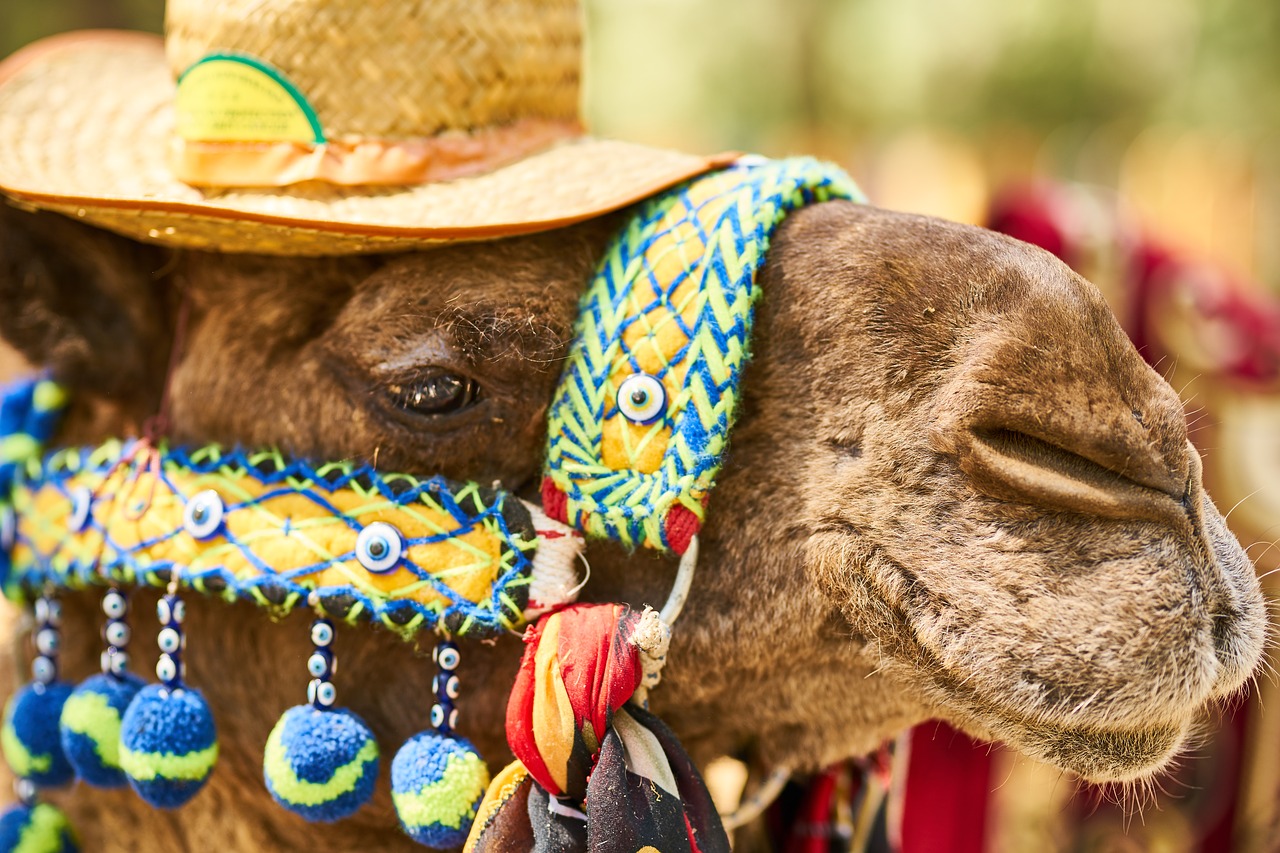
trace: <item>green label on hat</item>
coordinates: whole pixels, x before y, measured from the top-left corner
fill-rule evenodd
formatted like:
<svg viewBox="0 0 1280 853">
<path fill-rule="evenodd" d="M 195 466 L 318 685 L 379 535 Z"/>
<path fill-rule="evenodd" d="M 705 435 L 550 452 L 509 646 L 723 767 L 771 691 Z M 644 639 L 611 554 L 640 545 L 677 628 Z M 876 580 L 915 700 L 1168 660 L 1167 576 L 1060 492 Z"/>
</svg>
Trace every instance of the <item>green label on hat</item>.
<svg viewBox="0 0 1280 853">
<path fill-rule="evenodd" d="M 301 92 L 278 70 L 254 58 L 236 54 L 217 53 L 206 56 L 188 68 L 179 78 L 176 99 L 177 133 L 180 138 L 190 141 L 229 142 L 292 142 L 323 144 L 325 139 L 318 117 Z"/>
</svg>

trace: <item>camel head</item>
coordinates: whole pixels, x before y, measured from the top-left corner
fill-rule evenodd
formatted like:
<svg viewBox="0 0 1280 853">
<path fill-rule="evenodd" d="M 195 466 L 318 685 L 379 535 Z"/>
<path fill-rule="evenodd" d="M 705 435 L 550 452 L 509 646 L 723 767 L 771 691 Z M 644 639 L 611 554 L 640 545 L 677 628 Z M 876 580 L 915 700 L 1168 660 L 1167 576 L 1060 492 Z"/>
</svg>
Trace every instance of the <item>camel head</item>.
<svg viewBox="0 0 1280 853">
<path fill-rule="evenodd" d="M 697 577 L 653 704 L 700 761 L 725 753 L 804 770 L 869 750 L 904 727 L 934 715 L 1094 780 L 1128 780 L 1152 774 L 1178 753 L 1206 707 L 1242 688 L 1259 662 L 1265 634 L 1264 602 L 1249 561 L 1206 493 L 1178 397 L 1132 348 L 1095 289 L 1045 252 L 977 228 L 830 201 L 795 212 L 780 228 L 760 277 L 762 294 L 741 416 L 709 505 Z M 539 235 L 390 256 L 295 259 L 182 252 L 146 246 L 51 215 L 4 209 L 0 222 L 0 332 L 33 363 L 49 365 L 76 393 L 64 439 L 87 442 L 136 428 L 159 401 L 180 291 L 192 307 L 172 385 L 172 432 L 176 441 L 266 445 L 318 459 L 373 458 L 381 468 L 501 483 L 536 501 L 548 405 L 571 338 L 576 302 L 619 217 Z M 307 653 L 305 631 L 270 622 L 250 606 L 195 603 L 191 660 L 219 714 L 241 719 L 224 734 L 225 773 L 254 775 L 266 730 L 299 691 L 292 675 Z M 366 628 L 352 638 L 347 701 L 374 724 L 408 735 L 418 725 L 431 673 L 398 638 Z M 673 561 L 596 543 L 584 598 L 660 605 L 675 573 Z M 466 731 L 495 763 L 504 755 L 500 712 L 520 643 L 508 638 L 473 655 Z M 262 798 L 227 782 L 209 802 Z M 245 697 L 271 709 L 250 720 Z M 90 637 L 82 645 L 86 673 L 96 652 Z"/>
</svg>

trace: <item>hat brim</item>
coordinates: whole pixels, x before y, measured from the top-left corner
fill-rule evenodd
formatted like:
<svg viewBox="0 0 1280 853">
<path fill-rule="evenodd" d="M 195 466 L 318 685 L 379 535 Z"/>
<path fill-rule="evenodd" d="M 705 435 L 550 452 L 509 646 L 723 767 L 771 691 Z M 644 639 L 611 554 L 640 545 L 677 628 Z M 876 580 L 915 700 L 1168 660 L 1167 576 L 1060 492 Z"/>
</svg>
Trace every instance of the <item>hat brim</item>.
<svg viewBox="0 0 1280 853">
<path fill-rule="evenodd" d="M 734 154 L 704 157 L 616 141 L 581 136 L 482 175 L 405 187 L 341 187 L 312 183 L 273 189 L 202 189 L 177 181 L 168 168 L 168 152 L 173 133 L 175 86 L 160 37 L 142 33 L 93 31 L 56 36 L 33 44 L 0 63 L 0 191 L 23 205 L 60 212 L 136 239 L 168 245 L 221 251 L 298 255 L 327 255 L 412 249 L 439 242 L 496 238 L 562 227 L 616 210 L 689 178 L 732 161 Z"/>
</svg>

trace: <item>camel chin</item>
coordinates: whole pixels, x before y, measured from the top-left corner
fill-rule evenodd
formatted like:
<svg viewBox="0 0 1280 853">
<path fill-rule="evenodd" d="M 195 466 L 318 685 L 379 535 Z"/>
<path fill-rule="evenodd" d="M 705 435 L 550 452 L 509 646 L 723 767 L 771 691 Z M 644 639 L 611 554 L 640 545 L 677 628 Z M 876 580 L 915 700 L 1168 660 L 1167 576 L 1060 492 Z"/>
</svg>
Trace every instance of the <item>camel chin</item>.
<svg viewBox="0 0 1280 853">
<path fill-rule="evenodd" d="M 935 706 L 936 714 L 976 738 L 1000 742 L 1093 783 L 1139 783 L 1167 769 L 1188 748 L 1214 708 L 1242 690 L 1260 664 L 1266 641 L 1266 617 L 1247 556 L 1204 494 L 1203 542 L 1187 542 L 1171 530 L 1153 551 L 1163 559 L 1120 561 L 1126 570 L 1146 578 L 1183 579 L 1186 589 L 1166 589 L 1165 598 L 1149 611 L 1130 602 L 1123 608 L 1129 621 L 1117 623 L 1113 612 L 1106 618 L 1116 634 L 1130 632 L 1127 642 L 1116 642 L 1109 656 L 1090 646 L 1089 606 L 1080 607 L 1079 636 L 1063 638 L 1038 666 L 1023 660 L 1023 669 L 999 666 L 991 655 L 972 651 L 978 645 L 986 646 L 992 632 L 982 621 L 971 627 L 976 642 L 970 646 L 952 624 L 939 630 L 936 601 L 923 605 L 892 590 L 885 598 L 898 600 L 892 619 L 896 641 L 881 641 L 880 650 L 892 658 L 883 667 L 907 681 L 927 678 L 919 688 Z M 1229 591 L 1212 607 L 1199 600 L 1197 576 L 1220 578 Z M 1036 620 L 1025 620 L 1011 632 L 1024 649 L 1041 644 Z M 819 547 L 827 553 L 856 553 L 858 545 L 829 540 Z M 1151 627 L 1164 612 L 1181 626 L 1162 632 Z M 1146 529 L 1133 536 L 1149 543 L 1161 537 Z M 894 590 L 901 577 L 880 580 L 880 589 Z M 1043 572 L 1044 561 L 1029 560 L 1026 572 Z M 1096 619 L 1098 600 L 1082 599 L 1076 604 L 1093 605 Z M 1096 520 L 1078 519 L 1083 528 L 1098 526 Z M 1184 610 L 1169 602 L 1182 595 Z"/>
</svg>

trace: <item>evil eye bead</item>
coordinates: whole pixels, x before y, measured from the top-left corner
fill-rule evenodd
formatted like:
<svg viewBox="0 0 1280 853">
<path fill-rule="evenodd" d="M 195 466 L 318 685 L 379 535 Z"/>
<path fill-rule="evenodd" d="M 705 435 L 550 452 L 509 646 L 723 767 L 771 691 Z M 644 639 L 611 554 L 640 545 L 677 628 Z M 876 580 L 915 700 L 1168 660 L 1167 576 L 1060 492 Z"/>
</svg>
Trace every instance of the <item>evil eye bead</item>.
<svg viewBox="0 0 1280 853">
<path fill-rule="evenodd" d="M 8 506 L 0 507 L 0 550 L 8 551 L 12 549 L 15 543 L 16 537 L 16 517 L 12 508 Z"/>
<path fill-rule="evenodd" d="M 334 630 L 332 624 L 324 621 L 317 621 L 312 625 L 311 632 L 311 638 L 313 645 L 323 648 L 331 645 L 334 639 Z"/>
<path fill-rule="evenodd" d="M 168 624 L 172 623 L 181 624 L 185 621 L 185 603 L 180 599 L 170 596 L 164 596 L 157 603 L 157 616 L 159 623 Z"/>
<path fill-rule="evenodd" d="M 34 606 L 34 615 L 37 622 L 46 624 L 56 627 L 61 624 L 62 616 L 61 603 L 54 599 L 38 598 Z"/>
<path fill-rule="evenodd" d="M 120 619 L 127 613 L 127 604 L 126 600 L 122 594 L 116 591 L 112 591 L 103 596 L 102 608 L 105 615 L 111 619 Z"/>
<path fill-rule="evenodd" d="M 166 627 L 159 632 L 157 639 L 157 643 L 161 652 L 167 655 L 175 653 L 180 650 L 182 642 L 182 638 L 178 631 L 170 627 Z"/>
<path fill-rule="evenodd" d="M 433 678 L 432 687 L 432 692 L 438 695 L 443 691 L 444 695 L 451 699 L 456 700 L 460 692 L 460 682 L 458 676 L 451 674 L 446 676 L 442 674 L 438 674 Z"/>
<path fill-rule="evenodd" d="M 42 684 L 46 684 L 54 680 L 57 674 L 56 667 L 52 660 L 48 657 L 42 656 L 36 656 L 32 663 L 32 675 L 34 680 Z"/>
<path fill-rule="evenodd" d="M 336 687 L 331 681 L 317 681 L 315 684 L 315 695 L 313 701 L 314 703 L 326 708 L 331 707 L 336 703 Z"/>
<path fill-rule="evenodd" d="M 129 657 L 126 652 L 117 650 L 114 654 L 110 654 L 109 667 L 109 671 L 115 675 L 121 675 L 127 671 L 129 663 Z"/>
<path fill-rule="evenodd" d="M 313 678 L 321 679 L 333 674 L 333 657 L 325 652 L 318 650 L 312 654 L 308 660 L 308 672 Z"/>
<path fill-rule="evenodd" d="M 222 524 L 225 508 L 221 498 L 215 490 L 204 490 L 193 496 L 187 503 L 184 509 L 183 527 L 195 539 L 202 540 L 207 539 L 216 534 Z"/>
<path fill-rule="evenodd" d="M 50 628 L 46 628 L 37 632 L 36 637 L 36 646 L 37 650 L 41 655 L 50 656 L 56 655 L 60 647 L 60 636 L 58 631 Z"/>
<path fill-rule="evenodd" d="M 432 706 L 430 720 L 432 726 L 438 729 L 445 723 L 445 713 L 443 707 L 438 704 Z"/>
<path fill-rule="evenodd" d="M 438 647 L 435 656 L 437 665 L 443 670 L 449 672 L 456 670 L 460 662 L 460 655 L 457 649 L 451 646 Z"/>
<path fill-rule="evenodd" d="M 71 509 L 67 522 L 68 530 L 73 533 L 79 533 L 86 529 L 91 518 L 92 500 L 92 494 L 88 488 L 82 487 L 77 487 L 70 492 L 71 503 Z"/>
<path fill-rule="evenodd" d="M 373 573 L 385 573 L 391 571 L 399 561 L 403 551 L 403 540 L 398 530 L 391 525 L 383 522 L 373 522 L 363 528 L 357 537 L 355 553 L 358 561 L 365 569 Z"/>
<path fill-rule="evenodd" d="M 116 672 L 117 662 L 117 658 L 126 653 L 118 649 L 104 649 L 100 654 L 100 667 L 102 672 Z M 121 671 L 126 667 L 122 667 Z"/>
<path fill-rule="evenodd" d="M 640 425 L 654 424 L 665 413 L 667 404 L 666 391 L 661 381 L 655 377 L 644 373 L 638 373 L 630 376 L 621 383 L 617 392 L 616 401 L 618 409 L 627 420 Z"/>
<path fill-rule="evenodd" d="M 114 621 L 107 624 L 104 630 L 104 637 L 108 645 L 119 647 L 126 645 L 129 641 L 131 634 L 129 626 L 125 622 Z"/>
<path fill-rule="evenodd" d="M 176 662 L 168 653 L 160 656 L 157 662 L 155 671 L 159 680 L 167 684 L 176 680 L 178 676 L 178 667 Z"/>
</svg>

